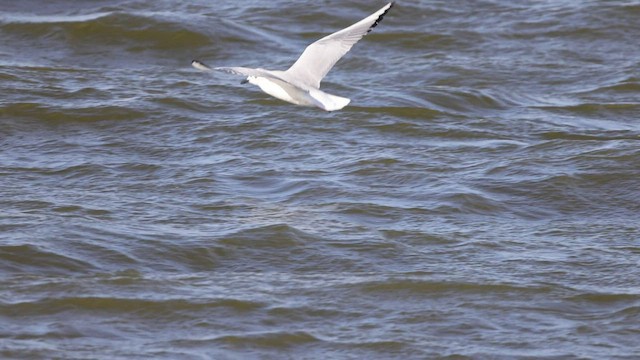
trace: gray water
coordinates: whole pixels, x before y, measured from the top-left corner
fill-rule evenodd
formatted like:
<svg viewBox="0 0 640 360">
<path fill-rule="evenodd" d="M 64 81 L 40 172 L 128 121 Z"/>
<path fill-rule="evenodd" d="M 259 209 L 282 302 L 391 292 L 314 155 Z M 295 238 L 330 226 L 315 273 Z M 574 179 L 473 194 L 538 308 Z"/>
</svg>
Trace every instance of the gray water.
<svg viewBox="0 0 640 360">
<path fill-rule="evenodd" d="M 640 1 L 402 1 L 336 66 L 323 83 L 324 91 L 353 99 L 349 107 L 333 113 L 283 103 L 227 74 L 202 74 L 189 66 L 194 57 L 212 66 L 244 66 L 286 70 L 308 43 L 365 17 L 385 4 L 377 1 L 109 1 L 2 1 L 0 14 L 0 359 L 391 359 L 635 359 L 640 353 L 640 28 Z"/>
</svg>

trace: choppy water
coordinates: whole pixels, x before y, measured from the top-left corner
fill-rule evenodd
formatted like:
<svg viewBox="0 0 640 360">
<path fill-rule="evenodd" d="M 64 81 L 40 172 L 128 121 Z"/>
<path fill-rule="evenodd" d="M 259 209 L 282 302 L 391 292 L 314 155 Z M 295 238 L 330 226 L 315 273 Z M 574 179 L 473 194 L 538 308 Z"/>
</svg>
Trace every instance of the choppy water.
<svg viewBox="0 0 640 360">
<path fill-rule="evenodd" d="M 352 105 L 334 114 L 282 103 L 222 73 L 211 77 L 189 67 L 194 57 L 216 66 L 288 67 L 307 43 L 362 18 L 382 6 L 382 2 L 330 1 L 90 1 L 3 1 L 0 9 L 0 358 L 151 358 L 155 359 L 316 358 L 451 358 L 634 359 L 640 352 L 640 37 L 640 1 L 402 1 L 330 74 L 323 86 L 328 92 L 352 98 Z"/>
</svg>

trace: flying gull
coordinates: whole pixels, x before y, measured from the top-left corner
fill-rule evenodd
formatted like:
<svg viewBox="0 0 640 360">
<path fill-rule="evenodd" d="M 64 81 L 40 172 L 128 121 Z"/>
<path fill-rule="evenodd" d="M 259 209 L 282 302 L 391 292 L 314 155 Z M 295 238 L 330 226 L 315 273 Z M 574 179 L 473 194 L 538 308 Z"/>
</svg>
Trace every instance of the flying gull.
<svg viewBox="0 0 640 360">
<path fill-rule="evenodd" d="M 339 110 L 349 104 L 350 99 L 326 93 L 319 89 L 322 80 L 340 58 L 344 56 L 363 36 L 367 34 L 379 23 L 395 3 L 391 2 L 373 14 L 350 26 L 325 37 L 309 45 L 295 63 L 287 71 L 269 70 L 258 68 L 234 67 L 221 67 L 211 68 L 197 60 L 192 60 L 192 65 L 199 70 L 208 71 L 217 70 L 248 77 L 242 83 L 250 83 L 258 86 L 264 92 L 274 97 L 297 105 L 308 106 L 315 106 L 327 111 Z"/>
</svg>

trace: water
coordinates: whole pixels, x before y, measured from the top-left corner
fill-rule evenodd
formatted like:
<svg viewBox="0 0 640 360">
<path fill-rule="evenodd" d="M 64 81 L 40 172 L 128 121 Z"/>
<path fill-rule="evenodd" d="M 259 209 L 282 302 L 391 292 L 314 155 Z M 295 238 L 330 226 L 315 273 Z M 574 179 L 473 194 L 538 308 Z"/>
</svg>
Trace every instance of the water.
<svg viewBox="0 0 640 360">
<path fill-rule="evenodd" d="M 304 359 L 423 358 L 472 359 L 634 359 L 640 351 L 640 224 L 640 46 L 640 1 L 400 1 L 377 28 L 351 51 L 326 78 L 323 90 L 353 99 L 351 106 L 334 113 L 282 103 L 226 74 L 205 75 L 189 67 L 193 57 L 215 66 L 287 68 L 309 42 L 361 19 L 384 5 L 378 2 L 256 1 L 217 2 L 212 1 L 4 1 L 0 11 L 0 358 Z"/>
</svg>

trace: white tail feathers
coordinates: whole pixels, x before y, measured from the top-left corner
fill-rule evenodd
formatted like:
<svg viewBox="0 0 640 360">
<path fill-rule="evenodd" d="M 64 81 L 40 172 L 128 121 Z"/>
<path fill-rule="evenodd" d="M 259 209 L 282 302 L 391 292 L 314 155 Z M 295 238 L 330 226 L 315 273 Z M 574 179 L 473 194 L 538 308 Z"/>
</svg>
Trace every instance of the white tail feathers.
<svg viewBox="0 0 640 360">
<path fill-rule="evenodd" d="M 339 110 L 343 108 L 349 104 L 351 100 L 347 98 L 329 94 L 317 89 L 313 89 L 309 91 L 310 97 L 314 100 L 315 105 L 327 111 L 332 111 Z"/>
</svg>

